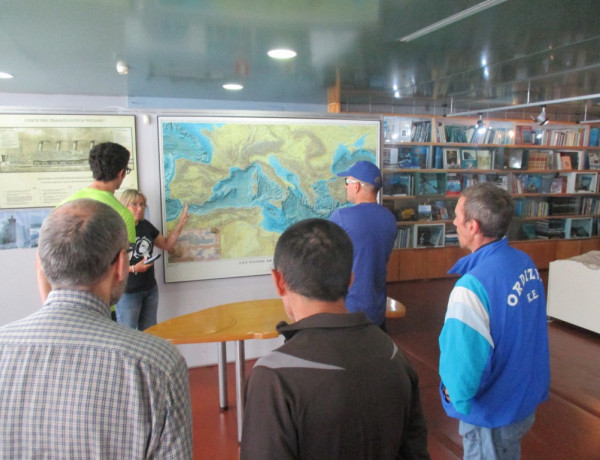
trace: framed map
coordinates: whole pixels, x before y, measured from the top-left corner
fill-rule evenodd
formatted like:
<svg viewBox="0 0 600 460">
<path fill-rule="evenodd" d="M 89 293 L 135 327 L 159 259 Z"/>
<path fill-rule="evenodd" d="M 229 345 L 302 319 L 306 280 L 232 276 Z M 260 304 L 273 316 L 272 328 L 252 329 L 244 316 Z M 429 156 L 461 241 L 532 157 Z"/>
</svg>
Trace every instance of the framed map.
<svg viewBox="0 0 600 460">
<path fill-rule="evenodd" d="M 189 219 L 175 247 L 164 257 L 165 281 L 171 282 L 268 274 L 272 268 L 272 258 L 277 238 L 289 225 L 303 219 L 313 217 L 328 218 L 335 209 L 347 205 L 344 182 L 336 174 L 347 169 L 356 161 L 363 160 L 379 163 L 380 145 L 380 120 L 279 118 L 203 117 L 158 117 L 161 172 L 163 227 L 167 232 L 173 229 L 185 204 L 189 207 Z"/>
<path fill-rule="evenodd" d="M 135 125 L 135 117 L 127 115 L 58 115 L 36 114 L 29 115 L 14 114 L 0 116 L 0 209 L 13 209 L 54 207 L 76 191 L 90 184 L 93 180 L 88 161 L 89 151 L 96 144 L 108 141 L 118 143 L 128 149 L 131 155 L 129 165 L 133 172 L 126 177 L 120 189 L 137 188 L 137 179 Z"/>
</svg>

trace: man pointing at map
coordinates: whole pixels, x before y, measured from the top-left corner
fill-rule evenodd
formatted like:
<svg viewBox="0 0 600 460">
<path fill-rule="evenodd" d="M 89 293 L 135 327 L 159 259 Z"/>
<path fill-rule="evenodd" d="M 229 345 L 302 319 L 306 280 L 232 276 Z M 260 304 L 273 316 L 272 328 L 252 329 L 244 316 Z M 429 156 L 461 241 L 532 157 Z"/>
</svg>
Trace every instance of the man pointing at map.
<svg viewBox="0 0 600 460">
<path fill-rule="evenodd" d="M 347 170 L 336 175 L 345 178 L 347 200 L 355 206 L 340 208 L 332 213 L 330 220 L 339 225 L 346 231 L 352 241 L 354 253 L 352 270 L 354 275 L 354 280 L 349 290 L 346 300 L 346 308 L 351 312 L 361 311 L 375 324 L 385 330 L 386 290 L 387 265 L 397 233 L 396 217 L 385 207 L 377 203 L 377 194 L 382 185 L 381 171 L 376 165 L 368 161 L 358 161 Z"/>
</svg>

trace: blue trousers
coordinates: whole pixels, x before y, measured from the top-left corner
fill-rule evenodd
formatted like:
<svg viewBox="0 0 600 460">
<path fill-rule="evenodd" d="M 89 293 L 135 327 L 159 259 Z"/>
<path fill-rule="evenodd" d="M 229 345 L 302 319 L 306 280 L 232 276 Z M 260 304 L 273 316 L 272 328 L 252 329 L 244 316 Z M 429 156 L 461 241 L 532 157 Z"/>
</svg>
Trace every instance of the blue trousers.
<svg viewBox="0 0 600 460">
<path fill-rule="evenodd" d="M 124 293 L 117 303 L 116 308 L 116 312 L 117 322 L 121 323 L 135 329 L 144 330 L 156 324 L 157 322 L 158 296 L 158 286 L 154 286 L 152 289 L 135 293 Z"/>
<path fill-rule="evenodd" d="M 533 425 L 535 418 L 535 414 L 531 414 L 530 416 L 523 420 L 507 426 L 495 428 L 488 428 L 476 426 L 459 420 L 459 433 L 463 438 L 464 460 L 519 460 L 521 456 L 521 438 Z"/>
</svg>

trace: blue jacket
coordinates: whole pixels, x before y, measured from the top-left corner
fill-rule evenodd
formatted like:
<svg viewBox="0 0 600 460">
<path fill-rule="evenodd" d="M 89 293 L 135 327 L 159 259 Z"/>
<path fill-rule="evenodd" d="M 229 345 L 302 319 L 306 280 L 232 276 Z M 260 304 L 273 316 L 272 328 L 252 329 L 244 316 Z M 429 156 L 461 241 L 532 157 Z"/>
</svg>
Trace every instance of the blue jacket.
<svg viewBox="0 0 600 460">
<path fill-rule="evenodd" d="M 474 425 L 490 428 L 505 426 L 522 420 L 534 412 L 538 404 L 548 398 L 550 375 L 545 293 L 544 287 L 538 271 L 529 256 L 521 251 L 510 247 L 505 238 L 484 246 L 459 260 L 449 272 L 462 274 L 450 296 L 444 325 L 439 340 L 441 354 L 439 369 L 441 380 L 440 391 L 444 408 L 448 415 Z M 444 385 L 449 393 L 450 402 L 445 400 L 443 390 Z"/>
</svg>

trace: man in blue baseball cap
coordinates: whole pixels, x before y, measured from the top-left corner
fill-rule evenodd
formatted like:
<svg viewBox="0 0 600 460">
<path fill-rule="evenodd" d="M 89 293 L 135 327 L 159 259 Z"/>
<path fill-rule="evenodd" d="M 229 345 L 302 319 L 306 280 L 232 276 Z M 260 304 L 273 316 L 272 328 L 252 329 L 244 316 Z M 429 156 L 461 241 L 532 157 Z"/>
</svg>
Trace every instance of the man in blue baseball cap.
<svg viewBox="0 0 600 460">
<path fill-rule="evenodd" d="M 355 206 L 336 209 L 329 219 L 342 227 L 350 237 L 354 252 L 352 269 L 354 278 L 346 299 L 346 308 L 351 312 L 361 311 L 375 324 L 385 330 L 385 318 L 387 294 L 386 289 L 387 265 L 397 235 L 397 226 L 395 217 L 391 211 L 377 203 L 377 194 L 382 185 L 382 177 L 380 169 L 374 164 L 368 161 L 358 161 L 347 170 L 336 175 L 345 178 L 347 200 Z"/>
</svg>

